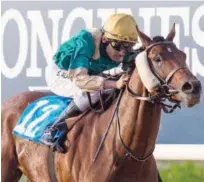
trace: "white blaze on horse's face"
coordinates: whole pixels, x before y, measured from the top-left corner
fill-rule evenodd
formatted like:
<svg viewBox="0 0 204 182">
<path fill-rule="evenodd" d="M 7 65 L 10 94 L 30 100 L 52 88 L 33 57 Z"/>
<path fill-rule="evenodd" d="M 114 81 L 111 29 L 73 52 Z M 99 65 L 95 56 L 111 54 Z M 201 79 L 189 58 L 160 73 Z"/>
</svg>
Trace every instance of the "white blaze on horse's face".
<svg viewBox="0 0 204 182">
<path fill-rule="evenodd" d="M 171 48 L 167 47 L 169 48 L 167 48 L 168 52 L 172 52 Z"/>
</svg>

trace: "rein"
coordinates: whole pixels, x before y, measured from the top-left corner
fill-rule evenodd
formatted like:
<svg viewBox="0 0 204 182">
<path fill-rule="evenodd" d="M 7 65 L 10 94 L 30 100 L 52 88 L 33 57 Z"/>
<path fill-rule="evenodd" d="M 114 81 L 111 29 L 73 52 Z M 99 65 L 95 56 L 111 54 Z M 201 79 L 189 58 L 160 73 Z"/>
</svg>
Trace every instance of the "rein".
<svg viewBox="0 0 204 182">
<path fill-rule="evenodd" d="M 172 100 L 171 97 L 172 96 L 180 92 L 179 91 L 179 90 L 174 89 L 173 87 L 169 85 L 169 82 L 174 75 L 175 74 L 180 70 L 186 68 L 184 67 L 177 67 L 172 70 L 165 79 L 161 78 L 162 77 L 158 74 L 150 63 L 150 61 L 149 60 L 150 67 L 152 71 L 161 83 L 161 85 L 158 92 L 154 95 L 152 95 L 149 93 L 148 97 L 140 96 L 136 93 L 129 87 L 129 82 L 126 86 L 126 89 L 131 97 L 138 100 L 147 101 L 153 104 L 160 104 L 162 108 L 165 113 L 172 113 L 177 107 L 180 108 L 180 103 L 181 102 Z M 122 89 L 117 99 L 112 117 L 105 132 L 97 150 L 94 157 L 93 162 L 95 162 L 103 144 L 104 143 L 111 125 L 115 116 L 116 116 L 118 130 L 120 141 L 126 152 L 125 156 L 124 157 L 128 156 L 136 161 L 140 162 L 144 162 L 148 160 L 152 155 L 155 148 L 154 146 L 147 155 L 143 157 L 139 157 L 135 156 L 125 144 L 121 136 L 120 129 L 120 123 L 118 114 L 118 110 L 121 98 L 123 94 L 125 89 Z M 153 44 L 146 48 L 147 53 L 152 47 L 153 47 L 157 45 L 164 44 L 172 44 L 174 43 L 167 41 L 163 41 L 165 42 L 157 42 Z M 173 105 L 169 105 L 165 103 L 164 103 L 167 98 L 169 101 L 174 103 Z M 132 70 L 128 70 L 129 73 Z"/>
<path fill-rule="evenodd" d="M 116 116 L 118 131 L 120 140 L 122 145 L 125 149 L 126 153 L 124 156 L 124 157 L 128 157 L 128 156 L 138 162 L 144 162 L 148 160 L 152 155 L 154 150 L 154 146 L 152 149 L 147 155 L 143 157 L 139 157 L 135 156 L 125 144 L 121 136 L 120 129 L 120 123 L 118 114 L 118 110 L 121 98 L 123 94 L 125 89 L 121 89 L 119 95 L 117 99 L 113 113 L 113 114 L 107 128 L 106 129 L 106 130 L 103 136 L 96 152 L 94 156 L 93 162 L 95 162 L 98 156 L 100 151 L 101 151 L 102 146 L 105 141 L 106 138 L 109 130 L 113 121 L 113 120 L 115 117 Z"/>
<path fill-rule="evenodd" d="M 135 156 L 125 144 L 122 138 L 120 131 L 120 123 L 118 113 L 118 109 L 117 107 L 116 113 L 117 123 L 119 136 L 121 143 L 124 148 L 126 152 L 127 153 L 123 156 L 125 157 L 129 157 L 133 159 L 138 162 L 144 162 L 148 160 L 152 155 L 154 151 L 155 147 L 154 146 L 151 150 L 146 156 L 140 157 Z"/>
<path fill-rule="evenodd" d="M 140 96 L 132 90 L 129 86 L 130 85 L 126 85 L 127 90 L 129 94 L 129 95 L 135 99 L 145 101 L 147 101 L 153 104 L 160 104 L 162 108 L 165 113 L 172 113 L 177 107 L 180 108 L 181 108 L 180 103 L 179 101 L 174 101 L 170 99 L 170 96 L 174 95 L 178 93 L 178 91 L 172 90 L 170 94 L 170 92 L 168 93 L 162 92 L 164 93 L 158 93 L 152 96 L 149 92 L 149 95 L 147 97 L 143 96 Z M 171 102 L 175 104 L 171 105 L 165 103 L 166 99 L 167 99 Z M 167 85 L 163 85 L 163 87 L 165 86 Z"/>
</svg>

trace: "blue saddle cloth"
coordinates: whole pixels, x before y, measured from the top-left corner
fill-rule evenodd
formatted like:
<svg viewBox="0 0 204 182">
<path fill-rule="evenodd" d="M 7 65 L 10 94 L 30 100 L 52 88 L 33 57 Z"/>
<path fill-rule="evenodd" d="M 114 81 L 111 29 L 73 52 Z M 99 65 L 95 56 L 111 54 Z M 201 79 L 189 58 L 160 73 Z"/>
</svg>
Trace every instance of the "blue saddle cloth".
<svg viewBox="0 0 204 182">
<path fill-rule="evenodd" d="M 34 141 L 32 142 L 41 143 L 40 139 L 44 131 L 47 127 L 53 125 L 59 115 L 69 104 L 72 100 L 71 98 L 57 96 L 51 95 L 53 96 L 46 96 L 39 99 L 30 104 L 24 111 L 20 117 L 14 129 L 13 130 L 13 134 L 24 139 Z"/>
</svg>

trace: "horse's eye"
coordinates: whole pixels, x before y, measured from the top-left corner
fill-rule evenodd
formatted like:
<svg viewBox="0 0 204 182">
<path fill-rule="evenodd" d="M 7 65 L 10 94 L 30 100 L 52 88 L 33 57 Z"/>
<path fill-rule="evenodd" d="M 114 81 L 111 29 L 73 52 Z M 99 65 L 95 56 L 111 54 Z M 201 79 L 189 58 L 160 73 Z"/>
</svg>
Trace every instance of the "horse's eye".
<svg viewBox="0 0 204 182">
<path fill-rule="evenodd" d="M 156 62 L 160 62 L 161 60 L 161 56 L 158 55 L 156 56 L 152 59 Z"/>
</svg>

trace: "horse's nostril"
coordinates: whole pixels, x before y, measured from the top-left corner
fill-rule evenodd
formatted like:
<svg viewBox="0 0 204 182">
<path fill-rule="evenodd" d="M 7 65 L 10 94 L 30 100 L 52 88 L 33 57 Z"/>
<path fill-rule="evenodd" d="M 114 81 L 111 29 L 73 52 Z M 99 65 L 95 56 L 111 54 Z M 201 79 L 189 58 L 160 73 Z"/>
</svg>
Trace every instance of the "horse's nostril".
<svg viewBox="0 0 204 182">
<path fill-rule="evenodd" d="M 186 82 L 182 87 L 182 91 L 186 93 L 191 93 L 192 92 L 192 88 L 193 88 L 191 84 L 192 83 Z"/>
<path fill-rule="evenodd" d="M 200 92 L 201 90 L 201 83 L 198 81 L 190 81 L 192 82 L 187 82 L 182 86 L 182 90 L 184 93 L 191 94 L 191 93 L 196 94 Z"/>
</svg>

